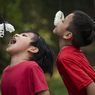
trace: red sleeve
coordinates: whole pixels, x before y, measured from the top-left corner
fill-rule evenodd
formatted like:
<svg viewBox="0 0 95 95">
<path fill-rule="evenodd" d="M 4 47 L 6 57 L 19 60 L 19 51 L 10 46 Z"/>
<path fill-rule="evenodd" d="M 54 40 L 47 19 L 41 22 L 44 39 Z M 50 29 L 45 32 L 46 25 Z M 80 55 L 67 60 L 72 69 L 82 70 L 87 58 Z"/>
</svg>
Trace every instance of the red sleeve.
<svg viewBox="0 0 95 95">
<path fill-rule="evenodd" d="M 32 75 L 34 88 L 34 92 L 37 93 L 41 91 L 48 90 L 48 86 L 46 81 L 44 73 L 41 68 L 37 65 L 34 65 L 32 68 Z"/>
<path fill-rule="evenodd" d="M 63 61 L 62 59 L 60 63 L 61 63 L 63 64 L 59 64 L 58 68 L 60 68 L 60 72 L 62 73 L 63 71 L 63 67 L 65 72 L 66 71 L 65 77 L 66 76 L 68 76 L 70 79 L 72 83 L 73 81 L 73 83 L 77 88 L 79 90 L 90 84 L 90 83 L 94 81 L 85 73 L 86 72 L 82 70 L 80 66 L 79 66 L 77 62 L 74 61 L 76 60 L 67 59 L 63 59 Z"/>
</svg>

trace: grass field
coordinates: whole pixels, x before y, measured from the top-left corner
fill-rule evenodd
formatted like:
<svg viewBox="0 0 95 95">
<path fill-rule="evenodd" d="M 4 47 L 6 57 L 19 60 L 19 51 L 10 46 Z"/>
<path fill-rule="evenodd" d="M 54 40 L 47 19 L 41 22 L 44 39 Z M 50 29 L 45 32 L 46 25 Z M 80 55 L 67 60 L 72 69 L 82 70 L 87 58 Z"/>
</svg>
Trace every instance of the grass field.
<svg viewBox="0 0 95 95">
<path fill-rule="evenodd" d="M 50 89 L 51 95 L 68 95 L 66 88 L 64 85 L 62 79 L 61 81 L 61 77 L 60 77 L 58 72 L 56 71 L 55 70 L 53 77 L 48 79 L 48 84 Z"/>
</svg>

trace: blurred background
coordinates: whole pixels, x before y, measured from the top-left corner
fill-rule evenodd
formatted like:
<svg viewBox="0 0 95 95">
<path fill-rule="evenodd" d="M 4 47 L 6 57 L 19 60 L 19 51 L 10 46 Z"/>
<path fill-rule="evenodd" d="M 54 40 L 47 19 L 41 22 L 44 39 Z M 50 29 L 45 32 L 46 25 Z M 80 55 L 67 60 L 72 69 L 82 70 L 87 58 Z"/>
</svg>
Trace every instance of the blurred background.
<svg viewBox="0 0 95 95">
<path fill-rule="evenodd" d="M 35 30 L 42 36 L 51 47 L 54 50 L 55 54 L 55 60 L 57 55 L 57 54 L 59 50 L 58 44 L 58 40 L 56 36 L 52 33 L 54 26 L 53 27 L 53 22 L 55 14 L 58 10 L 62 10 L 64 12 L 65 16 L 69 14 L 71 12 L 75 10 L 81 10 L 85 12 L 95 20 L 95 0 L 0 0 L 0 16 L 2 16 L 5 20 L 9 22 L 15 26 L 16 32 L 14 33 L 20 33 L 26 30 L 34 29 Z M 51 95 L 68 95 L 65 87 L 56 69 L 56 66 L 54 62 L 54 75 L 50 78 L 51 77 L 47 77 L 47 79 L 51 93 Z M 9 40 L 11 35 L 13 35 L 14 34 L 5 33 L 5 37 L 3 38 L 4 39 L 0 38 L 0 78 L 2 73 L 2 72 L 7 65 L 8 65 L 10 61 L 10 57 L 9 56 L 5 51 L 8 41 Z M 85 48 L 82 48 L 90 61 L 91 65 L 94 66 L 95 64 L 95 43 L 93 43 L 93 44 Z"/>
</svg>

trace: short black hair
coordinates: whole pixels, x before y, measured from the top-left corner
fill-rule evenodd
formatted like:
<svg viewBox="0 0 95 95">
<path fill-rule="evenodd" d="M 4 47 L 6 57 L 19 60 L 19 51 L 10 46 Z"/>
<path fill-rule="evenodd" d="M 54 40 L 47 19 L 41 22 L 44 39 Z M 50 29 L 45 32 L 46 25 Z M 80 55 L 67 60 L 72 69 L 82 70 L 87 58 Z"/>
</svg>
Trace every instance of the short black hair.
<svg viewBox="0 0 95 95">
<path fill-rule="evenodd" d="M 95 30 L 95 23 L 93 19 L 85 13 L 81 11 L 78 10 L 73 12 L 74 15 L 72 20 L 68 28 L 67 29 L 71 32 L 73 33 L 73 37 L 72 44 L 75 46 L 80 48 L 81 47 L 86 46 L 92 43 L 94 38 L 95 32 L 94 34 Z"/>
<path fill-rule="evenodd" d="M 53 51 L 45 41 L 38 33 L 33 30 L 24 31 L 27 33 L 33 33 L 34 34 L 34 38 L 33 38 L 31 43 L 29 44 L 32 45 L 38 48 L 39 49 L 38 53 L 34 53 L 32 57 L 30 57 L 30 60 L 33 60 L 37 62 L 40 67 L 41 67 L 44 72 L 45 73 L 49 73 L 51 77 L 53 73 L 53 65 L 54 57 L 53 59 L 54 55 L 54 52 Z"/>
</svg>

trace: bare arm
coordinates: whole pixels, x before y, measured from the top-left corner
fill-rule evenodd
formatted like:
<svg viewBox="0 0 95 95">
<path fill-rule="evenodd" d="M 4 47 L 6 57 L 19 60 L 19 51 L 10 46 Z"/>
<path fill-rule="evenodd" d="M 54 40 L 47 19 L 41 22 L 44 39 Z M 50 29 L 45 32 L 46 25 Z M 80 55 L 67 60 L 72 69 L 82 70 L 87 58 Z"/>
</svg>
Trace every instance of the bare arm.
<svg viewBox="0 0 95 95">
<path fill-rule="evenodd" d="M 48 91 L 43 91 L 36 94 L 38 95 L 50 95 L 50 92 L 47 90 Z"/>
<path fill-rule="evenodd" d="M 87 95 L 95 95 L 95 83 L 93 81 L 92 83 L 88 85 L 86 89 L 87 89 Z"/>
</svg>

